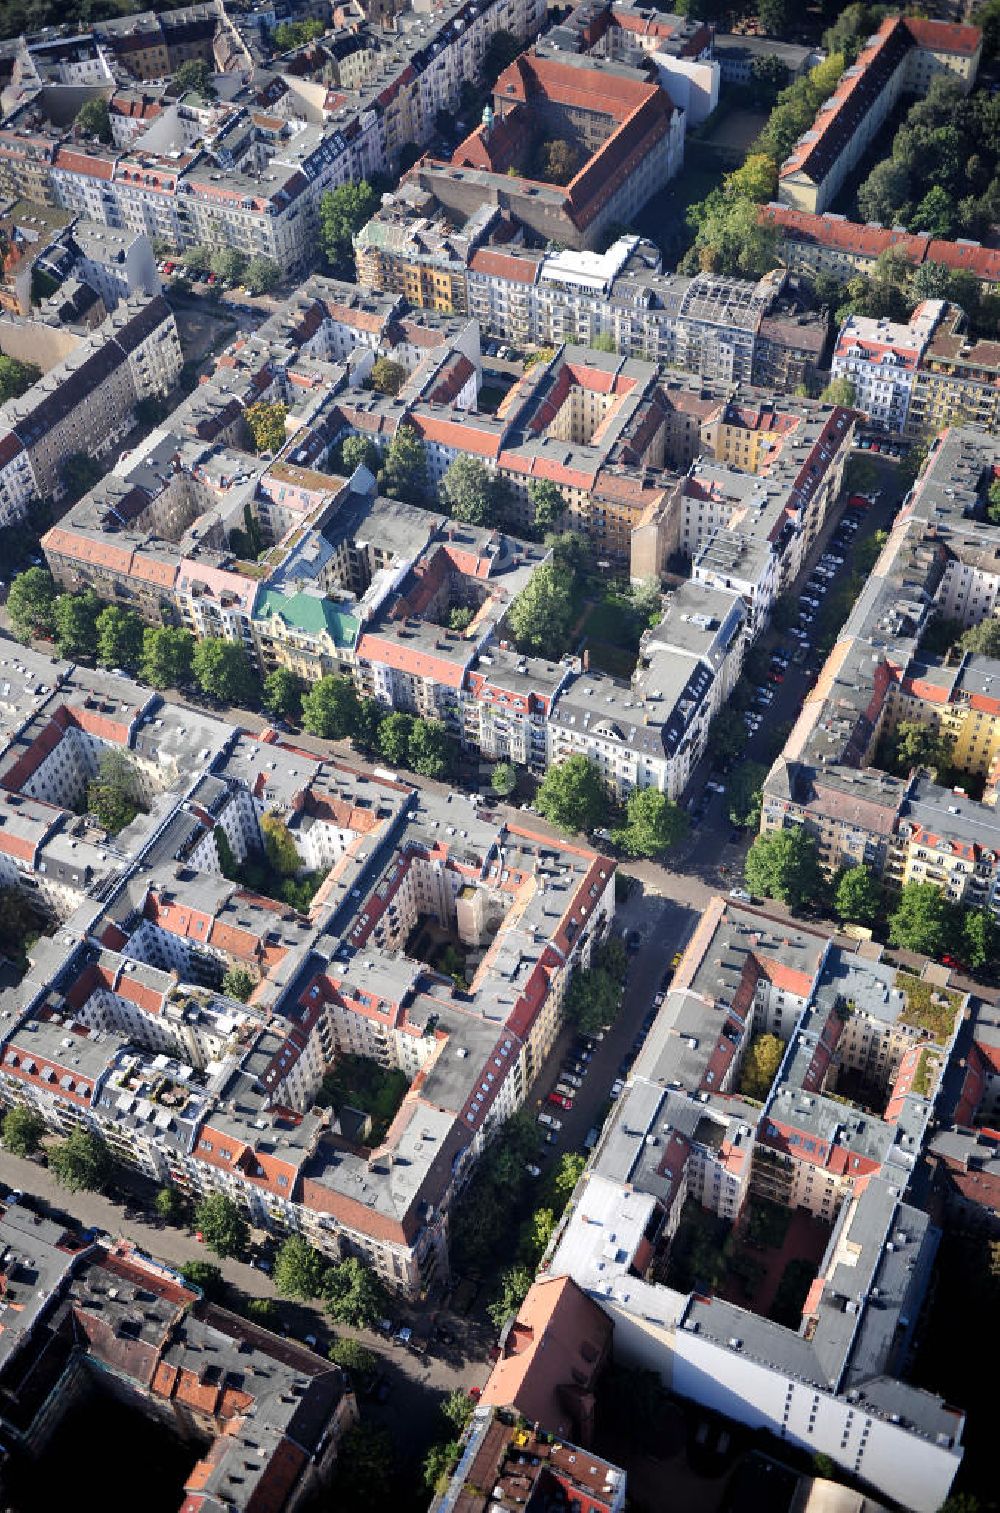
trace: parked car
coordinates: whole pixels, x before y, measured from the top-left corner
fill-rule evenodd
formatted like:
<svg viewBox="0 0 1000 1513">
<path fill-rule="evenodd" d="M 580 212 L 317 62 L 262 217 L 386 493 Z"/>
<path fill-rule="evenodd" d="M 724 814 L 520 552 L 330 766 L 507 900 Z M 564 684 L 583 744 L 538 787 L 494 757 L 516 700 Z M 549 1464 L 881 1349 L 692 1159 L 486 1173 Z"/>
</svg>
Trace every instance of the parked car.
<svg viewBox="0 0 1000 1513">
<path fill-rule="evenodd" d="M 566 1111 L 572 1110 L 573 1102 L 571 1098 L 563 1094 L 554 1091 L 547 1094 L 547 1102 Z"/>
<path fill-rule="evenodd" d="M 560 1081 L 565 1083 L 577 1090 L 583 1088 L 583 1079 L 575 1073 L 564 1070 L 562 1071 Z"/>
<path fill-rule="evenodd" d="M 735 887 L 729 890 L 729 895 L 732 899 L 744 902 L 752 902 L 752 896 L 748 891 L 741 887 Z"/>
<path fill-rule="evenodd" d="M 551 1130 L 561 1130 L 563 1122 L 552 1115 L 542 1111 L 537 1115 L 537 1122 L 541 1125 L 545 1126 Z"/>
<path fill-rule="evenodd" d="M 611 1087 L 609 1096 L 613 1100 L 617 1099 L 623 1090 L 625 1081 L 621 1078 L 616 1078 Z"/>
<path fill-rule="evenodd" d="M 525 1168 L 526 1173 L 533 1178 L 538 1178 L 541 1174 L 541 1168 L 534 1164 L 530 1163 L 526 1163 Z"/>
</svg>

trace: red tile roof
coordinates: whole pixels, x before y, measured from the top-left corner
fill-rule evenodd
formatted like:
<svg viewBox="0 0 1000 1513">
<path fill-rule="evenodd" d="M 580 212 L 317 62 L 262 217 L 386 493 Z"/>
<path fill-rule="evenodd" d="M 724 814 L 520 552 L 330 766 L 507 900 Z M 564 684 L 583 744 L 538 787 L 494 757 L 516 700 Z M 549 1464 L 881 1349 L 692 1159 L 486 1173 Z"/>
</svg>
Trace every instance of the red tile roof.
<svg viewBox="0 0 1000 1513">
<path fill-rule="evenodd" d="M 905 27 L 917 45 L 928 51 L 973 56 L 982 45 L 982 31 L 976 26 L 953 24 L 939 20 L 921 18 L 916 16 L 906 16 Z"/>
<path fill-rule="evenodd" d="M 469 265 L 471 271 L 492 277 L 500 278 L 508 281 L 534 285 L 541 263 L 541 254 L 537 259 L 508 253 L 498 252 L 489 248 L 481 248 L 476 250 Z"/>
</svg>

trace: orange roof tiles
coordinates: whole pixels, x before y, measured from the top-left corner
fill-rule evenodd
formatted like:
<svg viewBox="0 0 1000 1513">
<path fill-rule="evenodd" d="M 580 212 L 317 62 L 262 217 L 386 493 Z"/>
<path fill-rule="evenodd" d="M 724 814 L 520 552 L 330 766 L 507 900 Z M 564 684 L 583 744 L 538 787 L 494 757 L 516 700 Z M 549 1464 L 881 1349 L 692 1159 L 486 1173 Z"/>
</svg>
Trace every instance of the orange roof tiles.
<svg viewBox="0 0 1000 1513">
<path fill-rule="evenodd" d="M 953 24 L 940 20 L 923 18 L 916 16 L 908 16 L 904 18 L 906 28 L 917 45 L 929 51 L 950 53 L 973 57 L 982 45 L 982 32 L 977 26 Z"/>
<path fill-rule="evenodd" d="M 484 1388 L 481 1402 L 512 1407 L 555 1434 L 579 1432 L 581 1426 L 573 1422 L 576 1408 L 585 1409 L 585 1395 L 591 1390 L 610 1348 L 613 1323 L 570 1277 L 537 1280 L 529 1291 L 508 1334 L 502 1358 L 498 1360 Z M 581 1443 L 588 1436 L 580 1434 Z"/>
</svg>

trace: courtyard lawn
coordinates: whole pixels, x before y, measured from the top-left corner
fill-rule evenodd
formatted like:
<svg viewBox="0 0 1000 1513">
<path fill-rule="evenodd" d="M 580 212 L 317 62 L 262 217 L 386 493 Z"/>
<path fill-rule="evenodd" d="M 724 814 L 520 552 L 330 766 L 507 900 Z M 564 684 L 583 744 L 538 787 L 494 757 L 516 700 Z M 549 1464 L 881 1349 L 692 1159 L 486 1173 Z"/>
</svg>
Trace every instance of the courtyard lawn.
<svg viewBox="0 0 1000 1513">
<path fill-rule="evenodd" d="M 377 1062 L 358 1055 L 344 1055 L 323 1079 L 320 1092 L 316 1100 L 317 1106 L 339 1108 L 350 1107 L 369 1115 L 373 1121 L 369 1143 L 373 1147 L 381 1143 L 409 1087 L 409 1081 L 401 1070 L 383 1068 Z"/>
<path fill-rule="evenodd" d="M 630 679 L 638 658 L 640 637 L 648 622 L 637 612 L 628 598 L 609 588 L 601 597 L 588 606 L 582 620 L 579 633 L 586 641 L 591 664 L 613 676 L 626 680 Z"/>
</svg>

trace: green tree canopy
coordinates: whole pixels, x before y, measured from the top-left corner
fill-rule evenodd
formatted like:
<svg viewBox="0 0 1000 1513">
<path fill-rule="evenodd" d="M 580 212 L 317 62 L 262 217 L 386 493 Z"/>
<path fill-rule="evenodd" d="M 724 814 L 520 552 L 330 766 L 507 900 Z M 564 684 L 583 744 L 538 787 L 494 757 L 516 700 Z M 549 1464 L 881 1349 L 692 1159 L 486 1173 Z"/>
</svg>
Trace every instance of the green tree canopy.
<svg viewBox="0 0 1000 1513">
<path fill-rule="evenodd" d="M 892 759 L 897 770 L 905 774 L 915 767 L 926 767 L 936 772 L 948 766 L 949 748 L 932 727 L 916 722 L 903 721 L 897 726 L 892 743 Z"/>
<path fill-rule="evenodd" d="M 964 632 L 960 639 L 960 645 L 964 651 L 995 658 L 1000 657 L 1000 619 L 987 618 Z"/>
<path fill-rule="evenodd" d="M 932 882 L 911 881 L 904 886 L 897 909 L 889 916 L 889 936 L 891 943 L 935 958 L 948 948 L 955 933 L 953 913 L 942 891 Z"/>
<path fill-rule="evenodd" d="M 773 226 L 760 222 L 757 202 L 747 198 L 726 199 L 710 197 L 689 212 L 689 221 L 696 221 L 694 244 L 682 263 L 686 271 L 712 272 L 753 279 L 758 278 L 778 265 L 777 235 Z"/>
<path fill-rule="evenodd" d="M 376 1372 L 378 1365 L 378 1358 L 375 1353 L 353 1338 L 343 1337 L 334 1341 L 328 1350 L 329 1358 L 344 1370 L 351 1372 L 355 1377 L 362 1378 L 371 1376 Z"/>
<path fill-rule="evenodd" d="M 440 1411 L 447 1424 L 459 1435 L 463 1433 L 475 1408 L 475 1400 L 459 1387 L 455 1387 L 440 1405 Z"/>
<path fill-rule="evenodd" d="M 567 993 L 567 1014 L 583 1033 L 596 1034 L 613 1024 L 620 1008 L 622 989 L 620 979 L 599 960 L 588 969 L 579 968 L 575 971 Z"/>
<path fill-rule="evenodd" d="M 33 567 L 14 578 L 7 598 L 7 609 L 15 631 L 24 640 L 51 635 L 55 629 L 54 613 L 56 594 L 54 582 L 48 570 L 42 567 Z"/>
<path fill-rule="evenodd" d="M 537 568 L 508 611 L 508 621 L 511 632 L 520 650 L 557 659 L 569 651 L 570 635 L 578 613 L 573 596 L 574 576 L 556 561 L 544 563 Z"/>
<path fill-rule="evenodd" d="M 323 194 L 320 200 L 320 243 L 332 272 L 338 276 L 353 275 L 353 236 L 378 210 L 378 194 L 365 179 L 355 183 L 347 183 Z"/>
<path fill-rule="evenodd" d="M 934 185 L 918 203 L 911 218 L 914 226 L 933 237 L 946 239 L 955 235 L 958 210 L 952 195 L 941 185 Z"/>
<path fill-rule="evenodd" d="M 843 375 L 834 378 L 825 386 L 820 395 L 821 400 L 828 403 L 849 408 L 855 404 L 856 396 L 855 385 L 849 377 Z"/>
<path fill-rule="evenodd" d="M 542 181 L 561 186 L 569 183 L 581 166 L 581 156 L 575 145 L 563 138 L 550 138 L 542 143 L 537 166 L 538 174 Z"/>
<path fill-rule="evenodd" d="M 514 766 L 508 762 L 500 762 L 494 767 L 491 777 L 491 788 L 496 795 L 502 798 L 507 798 L 516 790 L 518 779 L 517 772 Z"/>
<path fill-rule="evenodd" d="M 387 357 L 383 356 L 376 359 L 372 367 L 370 378 L 372 388 L 377 392 L 392 397 L 397 396 L 405 384 L 408 376 L 407 369 L 401 364 Z"/>
<path fill-rule="evenodd" d="M 216 92 L 213 80 L 212 71 L 207 63 L 201 60 L 190 60 L 181 64 L 173 72 L 173 88 L 178 97 L 189 92 L 197 93 L 205 100 L 213 98 Z"/>
<path fill-rule="evenodd" d="M 137 814 L 147 809 L 143 799 L 141 778 L 135 763 L 127 753 L 114 747 L 108 747 L 101 755 L 97 777 L 88 784 L 87 799 L 88 807 L 109 834 L 116 835 L 134 820 Z"/>
<path fill-rule="evenodd" d="M 296 720 L 300 717 L 305 686 L 300 678 L 288 669 L 279 667 L 266 676 L 263 686 L 263 703 L 268 712 L 277 717 Z"/>
<path fill-rule="evenodd" d="M 760 23 L 765 33 L 770 37 L 781 38 L 786 36 L 791 18 L 791 8 L 788 0 L 757 0 L 757 12 Z"/>
<path fill-rule="evenodd" d="M 995 917 L 990 911 L 983 909 L 968 909 L 962 914 L 960 956 L 962 961 L 973 971 L 978 971 L 997 960 L 1000 955 L 1000 934 Z"/>
<path fill-rule="evenodd" d="M 244 967 L 231 967 L 224 973 L 221 984 L 221 989 L 224 994 L 243 1002 L 248 1001 L 256 986 L 256 980 L 250 972 Z"/>
<path fill-rule="evenodd" d="M 434 1443 L 426 1453 L 422 1467 L 422 1476 L 424 1484 L 428 1491 L 437 1494 L 444 1492 L 458 1462 L 462 1447 L 458 1440 Z"/>
<path fill-rule="evenodd" d="M 439 494 L 442 505 L 457 520 L 475 525 L 495 524 L 496 483 L 493 476 L 479 458 L 461 452 L 449 466 L 440 484 Z"/>
<path fill-rule="evenodd" d="M 569 832 L 590 832 L 604 824 L 608 809 L 608 797 L 598 768 L 583 755 L 578 753 L 549 768 L 538 790 L 536 801 L 539 812 L 552 823 Z"/>
<path fill-rule="evenodd" d="M 3 1117 L 2 1126 L 2 1137 L 4 1146 L 15 1155 L 25 1157 L 37 1150 L 46 1128 L 45 1121 L 38 1112 L 23 1105 L 17 1105 L 9 1110 Z"/>
<path fill-rule="evenodd" d="M 41 378 L 41 369 L 34 364 L 18 360 L 0 352 L 0 404 L 6 403 L 9 399 L 19 397 Z"/>
<path fill-rule="evenodd" d="M 248 1297 L 243 1304 L 243 1310 L 246 1316 L 262 1327 L 276 1332 L 280 1322 L 280 1312 L 274 1299 L 266 1297 Z"/>
<path fill-rule="evenodd" d="M 359 701 L 353 684 L 348 678 L 338 675 L 328 675 L 315 683 L 302 698 L 302 723 L 307 731 L 322 738 L 333 740 L 348 739 L 354 732 L 358 721 Z"/>
<path fill-rule="evenodd" d="M 218 1301 L 224 1296 L 226 1288 L 221 1270 L 215 1263 L 199 1260 L 192 1260 L 182 1264 L 180 1271 L 186 1282 L 200 1290 L 209 1301 Z"/>
<path fill-rule="evenodd" d="M 138 615 L 132 611 L 107 604 L 96 617 L 97 660 L 104 667 L 130 670 L 136 668 L 141 660 L 143 649 L 143 625 Z"/>
<path fill-rule="evenodd" d="M 288 409 L 282 402 L 267 402 L 261 401 L 248 407 L 244 415 L 258 453 L 269 451 L 276 454 L 284 444 L 286 437 L 285 423 Z"/>
<path fill-rule="evenodd" d="M 82 105 L 75 118 L 74 127 L 82 137 L 95 138 L 106 144 L 112 143 L 113 137 L 108 102 L 102 95 L 88 100 Z"/>
<path fill-rule="evenodd" d="M 158 1189 L 154 1202 L 155 1209 L 160 1218 L 170 1224 L 176 1224 L 183 1218 L 186 1208 L 185 1200 L 177 1188 L 170 1185 L 164 1185 Z"/>
<path fill-rule="evenodd" d="M 302 1300 L 312 1300 L 323 1292 L 328 1265 L 323 1256 L 312 1247 L 304 1237 L 293 1233 L 285 1239 L 278 1251 L 274 1266 L 273 1278 L 276 1289 L 282 1296 Z"/>
<path fill-rule="evenodd" d="M 249 1226 L 241 1208 L 224 1193 L 214 1193 L 202 1198 L 195 1211 L 195 1225 L 202 1235 L 204 1243 L 220 1257 L 240 1256 L 245 1250 L 249 1240 Z"/>
<path fill-rule="evenodd" d="M 15 884 L 0 885 L 0 950 L 27 966 L 26 953 L 26 942 L 38 936 L 38 921 L 32 903 Z"/>
<path fill-rule="evenodd" d="M 333 1509 L 366 1513 L 370 1509 L 390 1506 L 393 1500 L 391 1491 L 395 1472 L 395 1454 L 393 1438 L 389 1430 L 362 1421 L 345 1433 L 338 1450 L 337 1461 L 328 1506 Z"/>
<path fill-rule="evenodd" d="M 245 254 L 233 247 L 225 246 L 213 250 L 211 257 L 211 270 L 227 287 L 241 283 L 248 266 L 248 260 Z"/>
<path fill-rule="evenodd" d="M 360 465 L 366 467 L 372 474 L 377 476 L 381 465 L 381 455 L 377 446 L 369 439 L 359 434 L 347 436 L 340 445 L 341 469 L 350 476 Z"/>
<path fill-rule="evenodd" d="M 419 720 L 413 724 L 409 737 L 408 765 L 416 772 L 431 778 L 440 778 L 446 775 L 449 768 L 452 750 L 444 724 L 435 720 Z"/>
<path fill-rule="evenodd" d="M 896 223 L 900 209 L 907 203 L 910 193 L 910 176 L 904 164 L 890 157 L 882 160 L 876 164 L 867 178 L 859 187 L 857 197 L 859 214 L 864 220 L 890 226 Z"/>
<path fill-rule="evenodd" d="M 314 18 L 307 18 L 302 20 L 282 22 L 276 25 L 273 32 L 273 40 L 275 51 L 279 53 L 289 52 L 302 47 L 324 35 L 325 28 L 322 21 Z"/>
<path fill-rule="evenodd" d="M 359 701 L 356 727 L 352 733 L 352 742 L 359 751 L 371 755 L 378 751 L 378 738 L 382 721 L 386 713 L 386 707 L 373 697 L 362 697 Z"/>
<path fill-rule="evenodd" d="M 49 1165 L 59 1183 L 73 1191 L 88 1190 L 99 1190 L 109 1178 L 113 1165 L 110 1153 L 102 1137 L 78 1125 L 64 1140 L 49 1148 L 48 1157 Z"/>
<path fill-rule="evenodd" d="M 996 480 L 991 484 L 988 492 L 987 517 L 993 523 L 1000 523 L 1000 480 Z"/>
<path fill-rule="evenodd" d="M 293 877 L 303 869 L 303 864 L 292 836 L 284 822 L 275 814 L 264 814 L 260 823 L 267 859 L 270 866 L 279 877 Z"/>
<path fill-rule="evenodd" d="M 678 844 L 688 834 L 689 822 L 685 811 L 665 795 L 650 787 L 637 790 L 630 794 L 626 806 L 627 821 L 624 827 L 614 831 L 614 839 L 629 855 L 637 857 L 653 857 Z"/>
<path fill-rule="evenodd" d="M 867 926 L 873 924 L 879 910 L 881 899 L 881 891 L 875 875 L 868 866 L 858 865 L 844 870 L 838 878 L 834 892 L 834 908 L 838 917 L 844 921 Z"/>
<path fill-rule="evenodd" d="M 496 1295 L 487 1306 L 487 1311 L 494 1325 L 498 1330 L 502 1329 L 508 1318 L 516 1314 L 533 1283 L 533 1273 L 524 1266 L 516 1266 L 506 1270 L 502 1273 Z"/>
<path fill-rule="evenodd" d="M 557 485 L 550 480 L 536 479 L 529 483 L 528 492 L 534 513 L 534 523 L 536 530 L 543 534 L 557 529 L 567 507 L 565 499 Z"/>
<path fill-rule="evenodd" d="M 768 769 L 761 763 L 746 761 L 738 764 L 727 777 L 727 811 L 730 822 L 740 827 L 755 828 L 759 825 L 762 803 L 762 792 Z"/>
<path fill-rule="evenodd" d="M 282 273 L 277 262 L 268 256 L 258 255 L 250 259 L 243 276 L 243 282 L 252 296 L 259 296 L 269 292 L 279 283 Z"/>
<path fill-rule="evenodd" d="M 141 669 L 142 680 L 157 689 L 182 686 L 190 678 L 194 649 L 194 638 L 189 631 L 180 628 L 166 627 L 158 628 L 148 627 L 144 630 Z"/>
<path fill-rule="evenodd" d="M 710 754 L 725 761 L 742 757 L 747 743 L 747 732 L 743 721 L 735 709 L 724 704 L 709 728 L 707 740 L 707 749 Z"/>
<path fill-rule="evenodd" d="M 428 473 L 425 447 L 411 425 L 400 425 L 387 449 L 378 479 L 380 492 L 386 497 L 418 505 L 425 504 L 428 493 Z"/>
<path fill-rule="evenodd" d="M 194 244 L 184 250 L 181 258 L 185 271 L 195 278 L 202 278 L 211 270 L 212 254 L 212 248 L 202 244 Z"/>
<path fill-rule="evenodd" d="M 752 893 L 781 900 L 797 911 L 817 905 L 823 896 L 824 884 L 815 840 L 801 825 L 787 829 L 771 831 L 757 838 L 748 853 L 745 866 L 746 882 Z"/>
<path fill-rule="evenodd" d="M 380 755 L 393 766 L 408 766 L 410 762 L 410 741 L 415 726 L 412 716 L 396 710 L 386 716 L 380 723 L 378 735 L 378 747 Z"/>
<path fill-rule="evenodd" d="M 784 1044 L 776 1035 L 764 1033 L 754 1037 L 748 1049 L 740 1080 L 740 1090 L 744 1095 L 759 1100 L 765 1099 L 777 1074 L 784 1052 Z"/>
<path fill-rule="evenodd" d="M 481 78 L 488 84 L 492 84 L 523 50 L 522 41 L 511 31 L 501 28 L 490 36 L 485 45 L 481 69 Z"/>
<path fill-rule="evenodd" d="M 228 705 L 245 707 L 256 702 L 259 692 L 257 680 L 244 647 L 239 643 L 209 636 L 195 645 L 192 661 L 192 669 L 197 682 L 202 691 Z"/>
<path fill-rule="evenodd" d="M 86 589 L 80 593 L 60 595 L 55 602 L 53 616 L 56 647 L 60 655 L 70 660 L 95 657 L 98 644 L 97 618 L 103 606 L 92 590 Z"/>
<path fill-rule="evenodd" d="M 327 1271 L 324 1288 L 327 1310 L 334 1321 L 361 1328 L 370 1326 L 384 1313 L 386 1301 L 383 1287 L 374 1273 L 355 1257 L 350 1257 L 330 1267 Z"/>
</svg>

